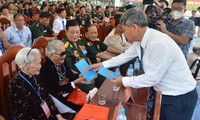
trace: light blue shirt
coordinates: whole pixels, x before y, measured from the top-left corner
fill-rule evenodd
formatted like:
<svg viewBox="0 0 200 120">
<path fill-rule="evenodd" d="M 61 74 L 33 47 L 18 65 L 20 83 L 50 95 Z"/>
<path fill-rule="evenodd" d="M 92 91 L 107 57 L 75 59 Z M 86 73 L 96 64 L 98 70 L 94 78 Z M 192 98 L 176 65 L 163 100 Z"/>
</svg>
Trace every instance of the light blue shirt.
<svg viewBox="0 0 200 120">
<path fill-rule="evenodd" d="M 22 31 L 19 31 L 16 26 L 15 24 L 7 28 L 4 32 L 5 35 L 8 41 L 11 45 L 20 45 L 24 47 L 32 46 L 31 45 L 32 39 L 32 35 L 30 30 L 27 26 L 23 26 L 23 27 Z"/>
</svg>

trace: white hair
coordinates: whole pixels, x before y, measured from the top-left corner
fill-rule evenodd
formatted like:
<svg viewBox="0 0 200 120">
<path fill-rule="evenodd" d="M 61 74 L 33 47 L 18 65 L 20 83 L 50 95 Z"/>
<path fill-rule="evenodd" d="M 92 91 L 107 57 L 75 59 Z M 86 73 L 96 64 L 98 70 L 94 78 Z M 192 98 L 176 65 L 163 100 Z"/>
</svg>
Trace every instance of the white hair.
<svg viewBox="0 0 200 120">
<path fill-rule="evenodd" d="M 142 10 L 138 8 L 132 8 L 128 10 L 127 10 L 122 16 L 120 20 L 120 24 L 128 26 L 131 26 L 132 24 L 136 24 L 141 27 L 145 27 L 148 26 L 147 16 L 146 15 L 143 10 Z"/>
<path fill-rule="evenodd" d="M 58 48 L 58 46 L 63 45 L 64 47 L 64 43 L 60 40 L 52 40 L 54 41 L 50 41 L 47 46 L 47 55 L 49 59 L 53 53 L 54 54 L 55 54 Z"/>
<path fill-rule="evenodd" d="M 29 64 L 31 64 L 36 60 L 37 56 L 40 56 L 41 57 L 40 51 L 37 49 L 33 49 L 29 47 L 24 47 L 26 48 L 22 48 L 17 54 L 15 58 L 15 62 L 21 70 L 21 68 L 22 68 L 24 63 L 31 65 Z"/>
</svg>

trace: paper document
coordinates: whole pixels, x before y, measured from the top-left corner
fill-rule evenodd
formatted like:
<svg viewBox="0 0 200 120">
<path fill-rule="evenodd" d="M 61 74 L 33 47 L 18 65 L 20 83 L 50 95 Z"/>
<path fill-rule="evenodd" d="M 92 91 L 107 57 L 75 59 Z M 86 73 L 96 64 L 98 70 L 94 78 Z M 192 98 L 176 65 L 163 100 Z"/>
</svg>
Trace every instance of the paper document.
<svg viewBox="0 0 200 120">
<path fill-rule="evenodd" d="M 81 73 L 86 79 L 87 82 L 89 82 L 93 80 L 93 79 L 97 77 L 96 73 L 91 69 L 89 69 L 90 67 L 88 63 L 83 59 L 84 60 L 81 60 L 75 64 L 75 65 Z"/>
<path fill-rule="evenodd" d="M 99 74 L 105 77 L 110 80 L 114 80 L 116 77 L 120 77 L 121 75 L 110 70 L 106 68 L 102 67 L 100 67 L 98 71 Z"/>
</svg>

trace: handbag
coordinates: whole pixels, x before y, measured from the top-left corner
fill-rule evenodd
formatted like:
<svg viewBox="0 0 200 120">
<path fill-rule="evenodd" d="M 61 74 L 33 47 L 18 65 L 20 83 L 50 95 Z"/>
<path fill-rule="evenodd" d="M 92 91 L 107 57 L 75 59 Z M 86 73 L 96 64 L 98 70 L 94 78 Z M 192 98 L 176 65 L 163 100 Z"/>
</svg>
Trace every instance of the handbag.
<svg viewBox="0 0 200 120">
<path fill-rule="evenodd" d="M 70 93 L 67 99 L 67 101 L 71 102 L 77 105 L 84 105 L 86 103 L 86 99 L 87 93 L 84 92 L 80 90 L 79 91 L 77 86 L 74 91 Z"/>
</svg>

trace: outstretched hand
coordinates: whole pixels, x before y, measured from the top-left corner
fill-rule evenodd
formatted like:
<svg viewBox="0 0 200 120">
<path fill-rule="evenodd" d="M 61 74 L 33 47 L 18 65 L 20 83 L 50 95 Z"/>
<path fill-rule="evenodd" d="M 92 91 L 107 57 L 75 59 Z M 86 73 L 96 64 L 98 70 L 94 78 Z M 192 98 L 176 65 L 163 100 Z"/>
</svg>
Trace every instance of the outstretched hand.
<svg viewBox="0 0 200 120">
<path fill-rule="evenodd" d="M 74 82 L 74 84 L 91 84 L 91 82 L 87 82 L 85 79 L 85 77 L 81 77 L 77 78 Z"/>
<path fill-rule="evenodd" d="M 116 85 L 120 87 L 122 87 L 123 86 L 122 81 L 122 77 L 119 77 L 115 78 L 115 80 L 111 80 L 111 82 L 112 82 Z"/>
<path fill-rule="evenodd" d="M 93 71 L 98 71 L 101 66 L 103 66 L 101 62 L 99 63 L 98 63 L 90 65 L 90 69 L 93 69 Z"/>
</svg>

